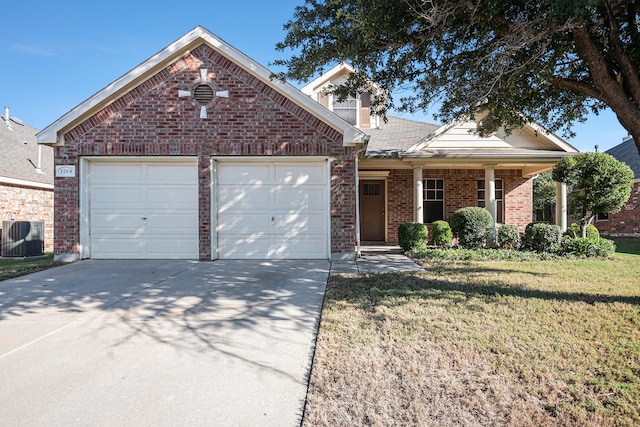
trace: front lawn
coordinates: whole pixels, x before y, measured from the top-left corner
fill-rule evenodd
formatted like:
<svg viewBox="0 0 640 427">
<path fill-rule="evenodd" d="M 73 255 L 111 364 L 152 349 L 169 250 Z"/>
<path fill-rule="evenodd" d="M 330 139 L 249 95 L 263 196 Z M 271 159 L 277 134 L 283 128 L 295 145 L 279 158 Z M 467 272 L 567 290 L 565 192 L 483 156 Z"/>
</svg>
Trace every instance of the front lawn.
<svg viewBox="0 0 640 427">
<path fill-rule="evenodd" d="M 14 259 L 10 258 L 6 258 L 0 259 L 0 281 L 48 269 L 63 264 L 63 263 L 53 261 L 53 253 L 49 253 L 44 257 L 26 259 L 18 258 Z"/>
<path fill-rule="evenodd" d="M 314 361 L 303 425 L 445 426 L 450 425 L 513 426 L 603 425 L 630 426 L 640 424 L 640 255 L 619 254 L 612 260 L 485 261 L 422 261 L 428 273 L 333 277 L 329 281 Z"/>
</svg>

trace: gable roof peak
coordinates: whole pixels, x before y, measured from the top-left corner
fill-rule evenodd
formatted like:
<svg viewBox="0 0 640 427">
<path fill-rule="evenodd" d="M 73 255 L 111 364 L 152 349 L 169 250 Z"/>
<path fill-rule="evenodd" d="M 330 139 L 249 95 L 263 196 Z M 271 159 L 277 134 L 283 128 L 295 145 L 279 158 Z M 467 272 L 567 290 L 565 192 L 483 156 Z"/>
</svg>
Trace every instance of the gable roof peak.
<svg viewBox="0 0 640 427">
<path fill-rule="evenodd" d="M 350 145 L 363 142 L 366 134 L 309 98 L 291 84 L 272 78 L 273 73 L 202 26 L 196 26 L 187 33 L 119 78 L 78 105 L 37 134 L 38 143 L 52 145 L 64 145 L 64 134 L 116 100 L 170 64 L 182 55 L 204 43 L 229 60 L 237 65 L 256 78 L 343 134 L 343 145 Z"/>
</svg>

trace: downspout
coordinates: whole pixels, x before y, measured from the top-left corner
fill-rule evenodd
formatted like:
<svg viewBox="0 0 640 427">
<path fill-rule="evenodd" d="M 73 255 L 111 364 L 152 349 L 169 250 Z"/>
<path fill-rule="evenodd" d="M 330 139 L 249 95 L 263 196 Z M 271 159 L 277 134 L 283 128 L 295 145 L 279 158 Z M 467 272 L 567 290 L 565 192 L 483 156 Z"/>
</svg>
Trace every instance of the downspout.
<svg viewBox="0 0 640 427">
<path fill-rule="evenodd" d="M 360 217 L 359 208 L 360 204 L 359 195 L 359 155 L 364 152 L 366 152 L 367 146 L 371 135 L 365 135 L 364 140 L 364 146 L 362 149 L 355 151 L 355 188 L 356 218 L 356 257 L 359 258 L 361 257 L 361 251 L 360 228 Z"/>
</svg>

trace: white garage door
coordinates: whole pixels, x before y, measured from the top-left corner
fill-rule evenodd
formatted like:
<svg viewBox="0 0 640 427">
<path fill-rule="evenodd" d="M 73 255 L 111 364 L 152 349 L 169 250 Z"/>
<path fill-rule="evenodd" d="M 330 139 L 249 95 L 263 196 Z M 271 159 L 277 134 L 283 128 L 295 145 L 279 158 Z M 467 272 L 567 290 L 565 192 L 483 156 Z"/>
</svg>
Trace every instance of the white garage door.
<svg viewBox="0 0 640 427">
<path fill-rule="evenodd" d="M 195 160 L 188 161 L 154 162 L 89 162 L 88 181 L 90 246 L 92 258 L 134 259 L 198 259 L 198 203 L 197 164 Z"/>
<path fill-rule="evenodd" d="M 224 259 L 329 259 L 329 222 L 328 196 L 329 186 L 327 162 L 323 160 L 309 161 L 233 162 L 235 161 L 217 161 L 216 169 L 217 177 L 217 242 L 218 257 Z"/>
</svg>

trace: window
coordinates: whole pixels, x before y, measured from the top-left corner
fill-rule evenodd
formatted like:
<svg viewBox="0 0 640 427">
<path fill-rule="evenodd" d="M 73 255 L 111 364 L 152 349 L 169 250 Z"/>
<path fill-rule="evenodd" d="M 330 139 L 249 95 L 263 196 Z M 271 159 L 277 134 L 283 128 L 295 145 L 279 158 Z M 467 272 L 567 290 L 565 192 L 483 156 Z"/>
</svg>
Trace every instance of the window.
<svg viewBox="0 0 640 427">
<path fill-rule="evenodd" d="M 497 214 L 496 223 L 504 224 L 503 218 L 504 206 L 503 202 L 504 198 L 503 182 L 502 179 L 495 179 L 495 190 L 496 206 Z M 485 179 L 478 179 L 478 190 L 477 194 L 478 202 L 477 206 L 485 208 L 485 199 L 486 195 L 485 188 Z"/>
<path fill-rule="evenodd" d="M 424 223 L 430 223 L 444 219 L 444 179 L 424 179 L 423 184 L 424 199 L 423 203 L 424 217 Z"/>
<path fill-rule="evenodd" d="M 333 110 L 337 115 L 341 117 L 348 122 L 353 125 L 357 125 L 357 102 L 356 98 L 349 96 L 343 102 L 338 102 L 336 96 L 333 105 Z"/>
<path fill-rule="evenodd" d="M 363 196 L 379 196 L 381 191 L 381 185 L 378 183 L 363 183 Z"/>
<path fill-rule="evenodd" d="M 609 217 L 609 214 L 607 213 L 600 213 L 596 215 L 596 220 L 597 222 L 608 221 Z"/>
</svg>

